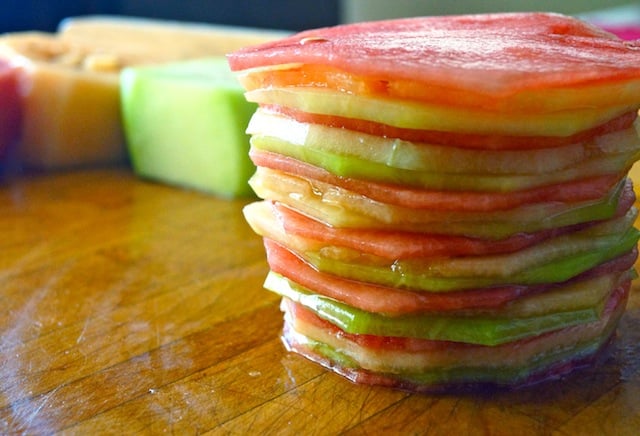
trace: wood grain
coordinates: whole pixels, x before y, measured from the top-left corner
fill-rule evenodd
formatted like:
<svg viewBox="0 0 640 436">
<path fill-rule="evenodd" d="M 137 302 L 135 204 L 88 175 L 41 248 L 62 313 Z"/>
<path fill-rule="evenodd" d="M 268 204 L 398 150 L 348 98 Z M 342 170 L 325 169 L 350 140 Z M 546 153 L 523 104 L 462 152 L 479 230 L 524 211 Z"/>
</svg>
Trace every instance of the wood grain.
<svg viewBox="0 0 640 436">
<path fill-rule="evenodd" d="M 28 176 L 2 182 L 0 189 L 0 305 L 0 434 L 49 434 L 198 433 L 221 434 L 536 434 L 638 434 L 640 422 L 640 296 L 635 288 L 616 341 L 600 365 L 569 377 L 564 381 L 518 391 L 449 395 L 414 395 L 377 387 L 357 386 L 283 349 L 279 337 L 282 320 L 277 297 L 261 288 L 267 270 L 262 243 L 246 224 L 240 212 L 245 201 L 229 201 L 136 179 L 125 168 L 90 171 Z"/>
</svg>

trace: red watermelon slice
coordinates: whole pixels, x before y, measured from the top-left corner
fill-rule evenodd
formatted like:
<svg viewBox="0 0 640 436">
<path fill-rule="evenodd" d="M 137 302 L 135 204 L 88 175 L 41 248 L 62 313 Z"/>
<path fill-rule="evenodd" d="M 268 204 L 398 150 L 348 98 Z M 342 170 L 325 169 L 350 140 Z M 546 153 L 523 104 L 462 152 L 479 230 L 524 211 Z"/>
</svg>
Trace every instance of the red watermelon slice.
<svg viewBox="0 0 640 436">
<path fill-rule="evenodd" d="M 309 84 L 313 86 L 340 89 L 360 95 L 381 93 L 403 99 L 422 98 L 450 105 L 472 105 L 486 110 L 524 108 L 529 110 L 562 109 L 584 105 L 589 101 L 600 108 L 612 104 L 635 104 L 640 83 L 639 44 L 635 42 L 626 42 L 596 27 L 563 15 L 540 13 L 516 13 L 403 19 L 355 24 L 306 31 L 281 40 L 241 50 L 228 56 L 231 67 L 234 71 L 255 70 L 260 78 L 269 67 L 284 74 L 291 70 L 289 85 Z M 342 78 L 339 86 L 333 86 L 305 73 L 304 68 L 336 71 Z M 608 94 L 612 89 L 625 89 L 624 93 Z M 356 80 L 352 86 L 341 86 Z"/>
</svg>

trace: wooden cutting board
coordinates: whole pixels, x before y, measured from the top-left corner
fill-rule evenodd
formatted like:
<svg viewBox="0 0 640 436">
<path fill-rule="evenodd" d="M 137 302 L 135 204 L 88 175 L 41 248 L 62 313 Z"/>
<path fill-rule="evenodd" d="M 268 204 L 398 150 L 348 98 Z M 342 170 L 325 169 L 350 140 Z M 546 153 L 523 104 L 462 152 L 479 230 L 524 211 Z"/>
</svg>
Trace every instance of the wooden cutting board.
<svg viewBox="0 0 640 436">
<path fill-rule="evenodd" d="M 241 214 L 244 201 L 229 201 L 138 180 L 123 168 L 25 177 L 1 182 L 0 201 L 0 433 L 50 434 L 197 433 L 224 434 L 480 434 L 637 435 L 640 429 L 640 293 L 634 288 L 629 307 L 619 329 L 619 336 L 601 365 L 557 382 L 519 391 L 452 395 L 413 395 L 388 389 L 355 385 L 283 349 L 279 337 L 282 320 L 277 297 L 261 288 L 267 269 L 261 241 L 248 227 Z"/>
</svg>

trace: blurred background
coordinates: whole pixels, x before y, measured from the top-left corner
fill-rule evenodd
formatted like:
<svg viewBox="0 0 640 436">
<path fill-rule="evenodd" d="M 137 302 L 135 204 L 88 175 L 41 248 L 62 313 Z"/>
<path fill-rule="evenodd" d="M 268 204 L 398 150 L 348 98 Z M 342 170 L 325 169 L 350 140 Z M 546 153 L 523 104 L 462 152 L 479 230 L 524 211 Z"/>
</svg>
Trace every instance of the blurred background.
<svg viewBox="0 0 640 436">
<path fill-rule="evenodd" d="M 572 0 L 568 1 L 548 0 L 463 0 L 453 1 L 431 0 L 2 0 L 0 11 L 0 32 L 27 30 L 54 31 L 61 19 L 70 16 L 97 14 L 111 14 L 180 20 L 287 30 L 293 31 L 347 22 L 407 16 L 509 11 L 551 11 L 577 15 L 630 4 L 629 0 Z"/>
</svg>

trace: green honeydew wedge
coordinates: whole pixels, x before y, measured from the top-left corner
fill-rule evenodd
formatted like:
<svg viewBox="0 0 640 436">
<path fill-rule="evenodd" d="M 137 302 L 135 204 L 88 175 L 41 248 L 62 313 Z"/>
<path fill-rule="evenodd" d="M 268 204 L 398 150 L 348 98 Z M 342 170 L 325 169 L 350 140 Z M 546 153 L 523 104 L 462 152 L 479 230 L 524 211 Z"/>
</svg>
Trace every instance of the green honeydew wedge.
<svg viewBox="0 0 640 436">
<path fill-rule="evenodd" d="M 121 74 L 121 90 L 122 112 L 129 155 L 135 172 L 142 177 L 169 184 L 197 190 L 226 197 L 250 196 L 252 192 L 247 182 L 255 168 L 248 157 L 249 139 L 244 131 L 257 105 L 245 101 L 243 90 L 229 69 L 225 58 L 219 57 L 154 66 L 127 68 Z"/>
</svg>

